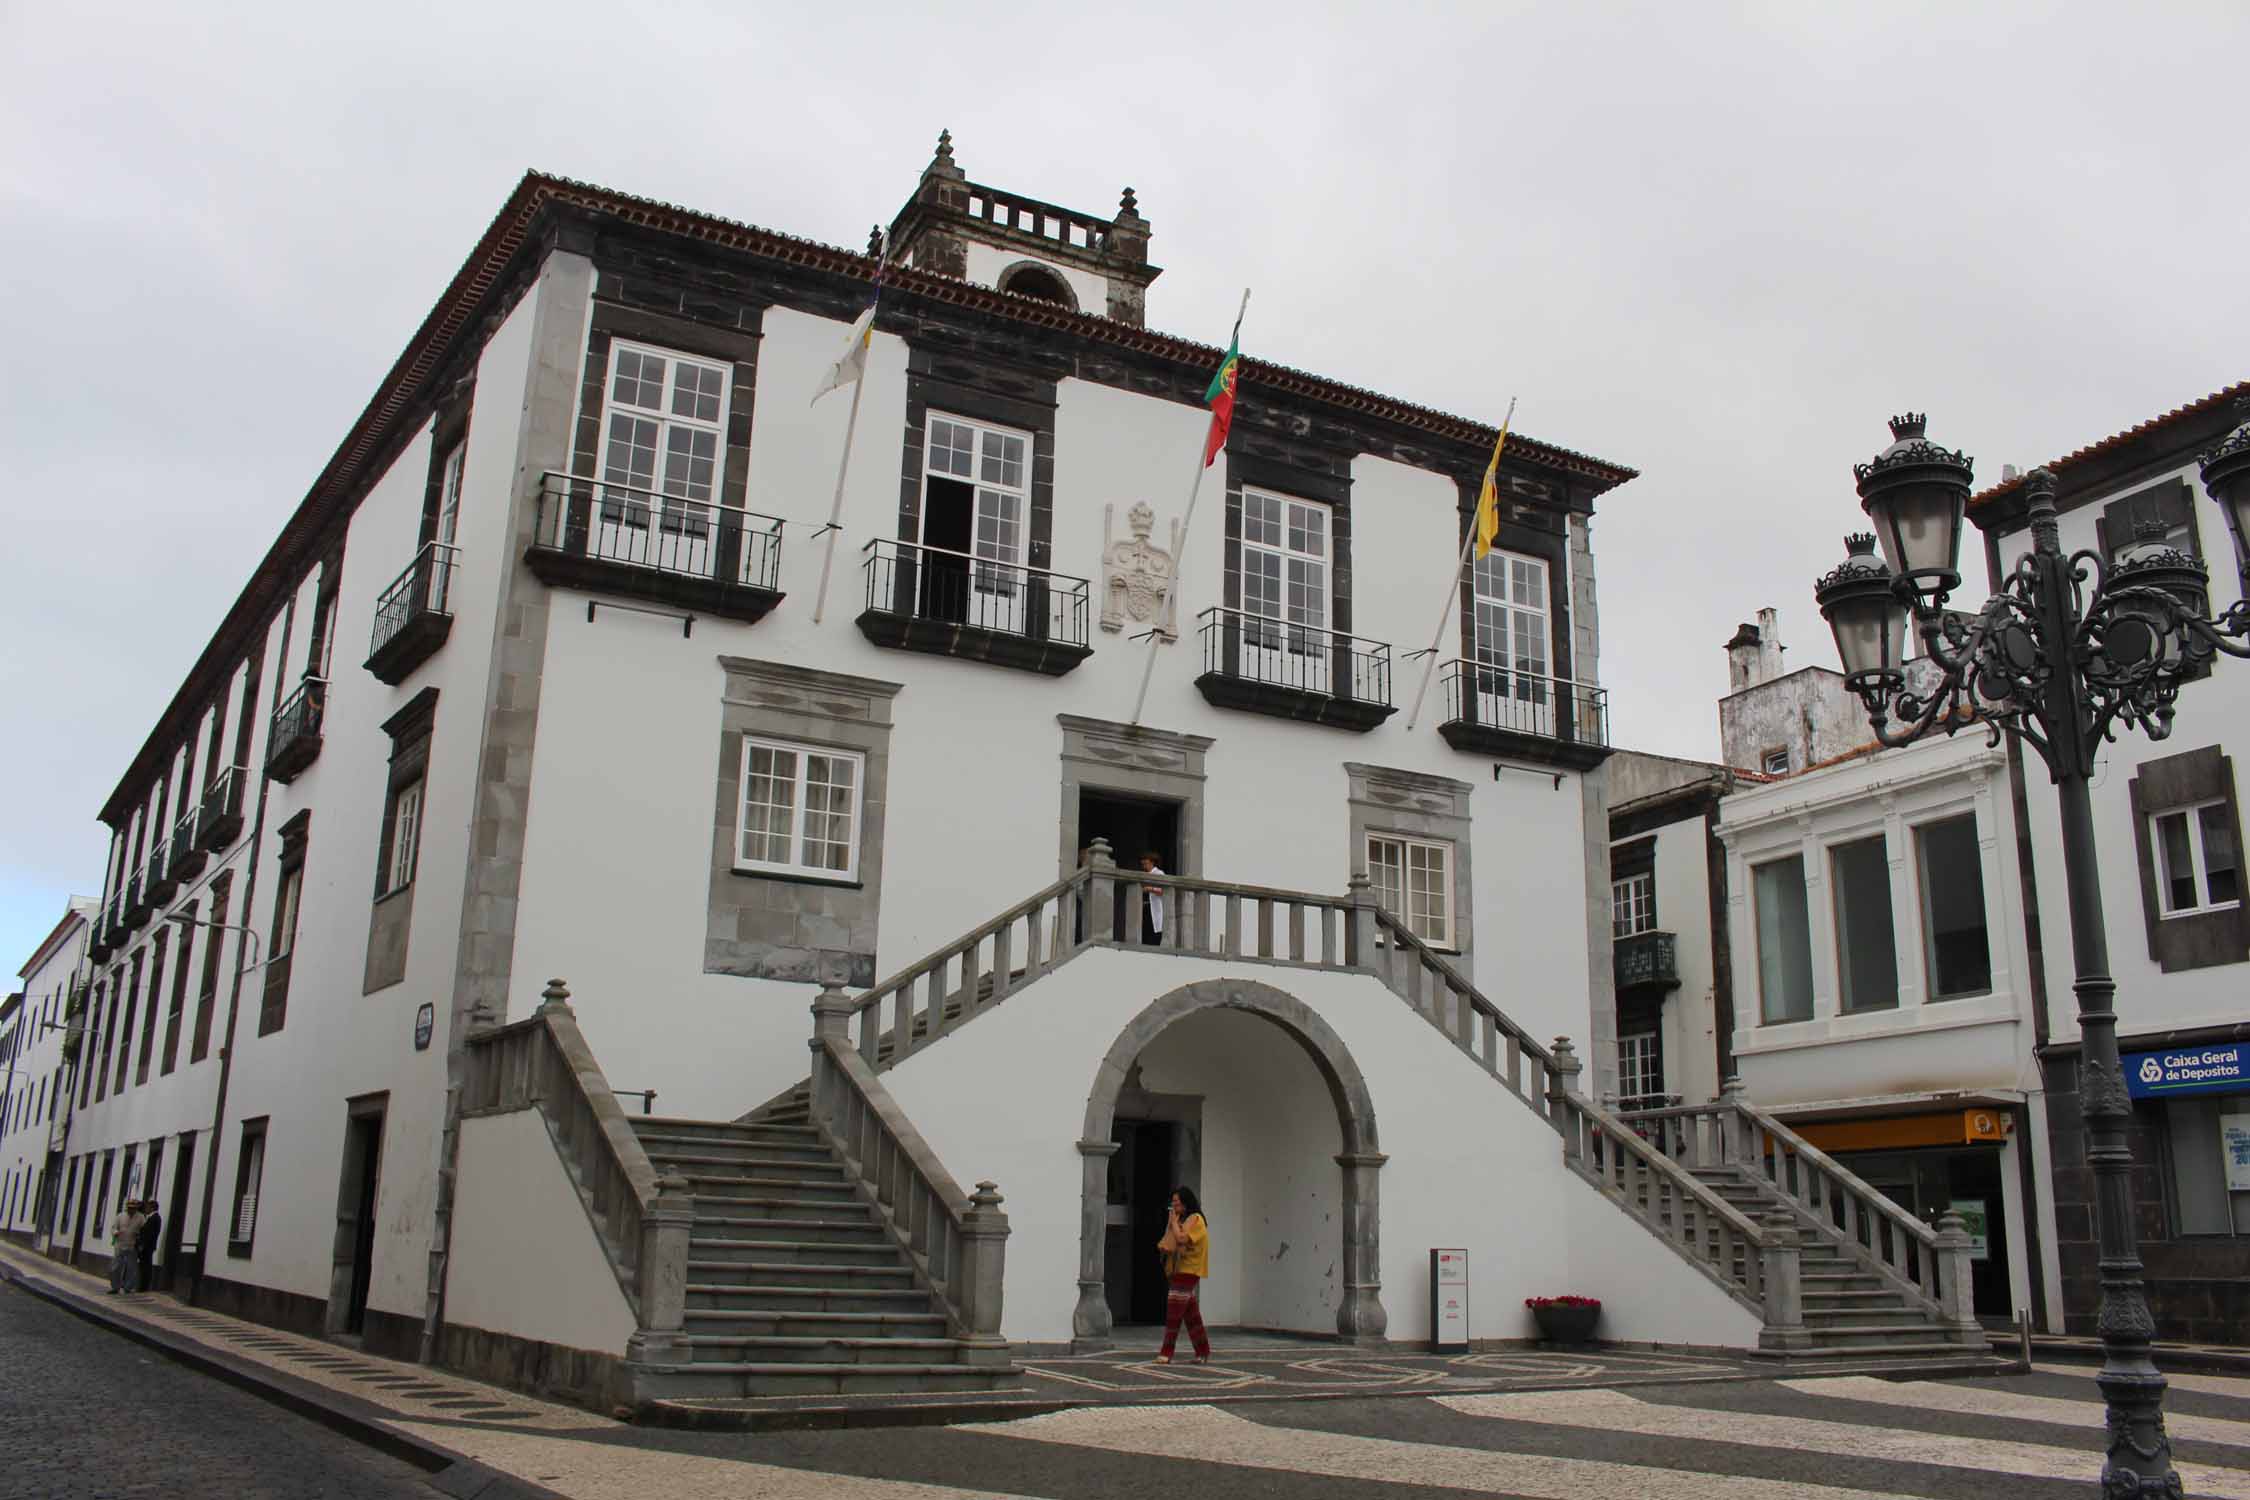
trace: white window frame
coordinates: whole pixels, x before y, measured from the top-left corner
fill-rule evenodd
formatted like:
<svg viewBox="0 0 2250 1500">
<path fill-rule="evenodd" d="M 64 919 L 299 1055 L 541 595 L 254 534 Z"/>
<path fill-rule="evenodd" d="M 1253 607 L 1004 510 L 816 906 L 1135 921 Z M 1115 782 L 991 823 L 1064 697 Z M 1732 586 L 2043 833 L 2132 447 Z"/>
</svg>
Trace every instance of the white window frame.
<svg viewBox="0 0 2250 1500">
<path fill-rule="evenodd" d="M 1624 938 L 1656 930 L 1657 924 L 1653 871 L 1643 871 L 1612 881 L 1612 911 L 1613 939 Z"/>
<path fill-rule="evenodd" d="M 427 777 L 419 776 L 399 788 L 392 801 L 388 833 L 389 855 L 385 865 L 382 895 L 392 894 L 411 885 L 414 881 L 418 862 L 418 837 Z"/>
<path fill-rule="evenodd" d="M 972 588 L 978 593 L 1012 600 L 1020 594 L 1018 569 L 1023 569 L 1036 447 L 1032 433 L 931 408 L 925 415 L 922 519 L 927 527 L 929 486 L 933 478 L 968 484 L 973 489 L 970 556 L 991 566 L 972 569 Z M 971 437 L 968 473 L 956 472 L 949 457 L 958 450 L 950 443 L 940 444 L 941 425 L 965 430 Z M 1016 471 L 1013 481 L 1007 476 L 1010 464 Z"/>
<path fill-rule="evenodd" d="M 2161 809 L 2149 815 L 2150 847 L 2160 919 L 2170 919 L 2236 909 L 2241 905 L 2240 897 L 2220 902 L 2210 900 L 2210 867 L 2204 841 L 2202 812 L 2216 807 L 2223 817 L 2232 818 L 2229 800 L 2223 797 Z M 2166 819 L 2180 816 L 2187 832 L 2190 871 L 2195 881 L 2199 903 L 2189 906 L 2172 905 L 2167 856 L 2167 840 L 2162 825 Z M 2240 891 L 2244 877 L 2242 849 L 2235 849 L 2236 888 Z"/>
<path fill-rule="evenodd" d="M 1458 951 L 1454 933 L 1455 879 L 1455 848 L 1450 840 L 1422 838 L 1392 833 L 1371 831 L 1366 834 L 1365 853 L 1368 871 L 1379 905 L 1428 946 L 1448 952 Z M 1434 932 L 1422 930 L 1415 913 L 1401 908 L 1409 905 L 1414 855 L 1416 851 L 1436 855 L 1440 863 L 1442 900 L 1437 914 L 1441 920 Z M 1378 845 L 1396 846 L 1399 887 L 1394 897 L 1386 894 L 1386 884 L 1380 873 L 1385 867 L 1377 858 Z"/>
<path fill-rule="evenodd" d="M 1248 619 L 1275 621 L 1287 630 L 1247 626 L 1246 645 L 1326 660 L 1333 612 L 1334 509 L 1327 504 L 1246 485 L 1242 495 L 1242 530 L 1237 579 L 1242 614 Z M 1272 580 L 1279 592 L 1273 601 L 1252 600 L 1252 559 L 1272 561 Z M 1252 514 L 1253 506 L 1275 506 L 1276 540 L 1253 539 L 1252 528 L 1269 524 Z"/>
<path fill-rule="evenodd" d="M 1546 559 L 1495 548 L 1472 564 L 1472 653 L 1476 691 L 1504 701 L 1510 699 L 1530 706 L 1534 722 L 1521 726 L 1552 732 L 1555 668 L 1552 627 L 1553 581 Z M 1529 602 L 1529 579 L 1538 579 L 1538 603 Z M 1536 642 L 1536 653 L 1525 649 L 1528 642 Z M 1521 716 L 1505 714 L 1502 723 Z"/>
<path fill-rule="evenodd" d="M 303 865 L 299 863 L 283 870 L 280 903 L 268 944 L 267 965 L 293 953 L 303 882 Z"/>
<path fill-rule="evenodd" d="M 602 425 L 597 473 L 603 490 L 596 524 L 649 531 L 652 522 L 666 536 L 700 542 L 707 540 L 723 493 L 727 422 L 732 400 L 732 369 L 729 364 L 654 345 L 613 338 L 605 373 Z M 666 362 L 655 408 L 618 398 L 620 361 L 627 355 Z M 650 469 L 645 483 L 633 475 L 629 464 L 612 473 L 619 461 L 617 424 L 622 417 L 656 424 Z M 677 411 L 682 369 L 719 376 L 716 417 Z M 698 481 L 692 465 L 704 456 L 694 451 L 694 437 L 710 438 L 709 479 Z M 688 473 L 676 474 L 672 468 L 676 436 L 689 437 Z M 636 492 L 622 501 L 605 493 L 610 484 Z"/>
<path fill-rule="evenodd" d="M 859 877 L 867 757 L 861 751 L 745 733 L 741 738 L 735 806 L 733 868 L 739 872 L 780 875 L 836 883 L 856 883 Z M 853 767 L 845 868 L 835 869 L 810 864 L 803 861 L 809 763 L 814 756 L 848 763 Z M 743 852 L 747 828 L 752 756 L 761 749 L 796 757 L 791 782 L 789 845 L 791 860 L 780 861 L 746 858 Z"/>
<path fill-rule="evenodd" d="M 1653 1028 L 1620 1034 L 1618 1043 L 1619 1055 L 1619 1095 L 1627 1099 L 1645 1099 L 1663 1095 L 1661 1033 Z"/>
<path fill-rule="evenodd" d="M 245 1153 L 234 1189 L 234 1203 L 229 1225 L 229 1245 L 249 1247 L 254 1241 L 268 1137 L 268 1132 L 261 1120 L 261 1127 L 251 1141 L 251 1149 Z"/>
<path fill-rule="evenodd" d="M 1761 773 L 1771 775 L 1785 775 L 1790 773 L 1790 752 L 1786 747 L 1766 750 L 1761 757 Z"/>
</svg>

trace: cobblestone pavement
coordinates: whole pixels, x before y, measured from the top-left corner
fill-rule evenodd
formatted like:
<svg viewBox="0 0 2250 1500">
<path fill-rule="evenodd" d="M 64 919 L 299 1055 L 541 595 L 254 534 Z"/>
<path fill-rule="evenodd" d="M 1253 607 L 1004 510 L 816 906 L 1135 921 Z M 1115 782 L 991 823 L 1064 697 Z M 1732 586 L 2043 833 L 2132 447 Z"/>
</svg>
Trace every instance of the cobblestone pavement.
<svg viewBox="0 0 2250 1500">
<path fill-rule="evenodd" d="M 366 1404 L 384 1426 L 572 1500 L 980 1500 L 1133 1500 L 1186 1493 L 1237 1500 L 1430 1500 L 1467 1495 L 1622 1500 L 2028 1500 L 2093 1491 L 2101 1460 L 2102 1411 L 2091 1365 L 2042 1364 L 2029 1375 L 1927 1380 L 1864 1375 L 1729 1379 L 1685 1358 L 1603 1351 L 1587 1357 L 1578 1388 L 1555 1389 L 1551 1364 L 1526 1386 L 1466 1391 L 1450 1376 L 1392 1398 L 1229 1400 L 1227 1391 L 1183 1387 L 1168 1405 L 1141 1399 L 968 1425 L 758 1433 L 673 1431 L 639 1427 L 148 1298 L 125 1309 L 139 1322 Z M 116 1336 L 78 1324 L 79 1339 L 111 1342 L 83 1371 L 40 1344 L 20 1358 L 15 1324 L 0 1321 L 0 1495 L 428 1495 L 414 1474 L 359 1453 L 352 1464 L 309 1458 L 277 1435 L 296 1421 L 256 1407 L 228 1421 L 199 1415 L 222 1388 Z M 2168 1419 L 2188 1495 L 2250 1500 L 2250 1378 L 2191 1374 L 2172 1377 Z M 46 1471 L 17 1464 L 46 1461 L 92 1421 L 124 1434 L 99 1445 L 100 1462 Z M 1247 1343 L 1233 1352 L 1246 1373 L 1303 1362 L 1303 1351 L 1277 1347 L 1255 1360 Z M 267 1489 L 232 1469 L 252 1450 L 295 1484 Z M 176 1402 L 200 1431 L 175 1438 L 148 1410 Z M 149 1448 L 148 1470 L 112 1484 L 125 1452 Z M 27 1363 L 41 1393 L 37 1411 L 19 1409 Z M 86 1289 L 41 1269 L 47 1287 L 77 1296 Z M 37 1263 L 0 1253 L 19 1274 Z"/>
<path fill-rule="evenodd" d="M 0 1284 L 0 1495 L 42 1500 L 94 1500 L 98 1497 L 244 1497 L 249 1500 L 333 1497 L 337 1500 L 431 1500 L 436 1494 L 420 1471 L 135 1344 L 10 1285 Z"/>
</svg>

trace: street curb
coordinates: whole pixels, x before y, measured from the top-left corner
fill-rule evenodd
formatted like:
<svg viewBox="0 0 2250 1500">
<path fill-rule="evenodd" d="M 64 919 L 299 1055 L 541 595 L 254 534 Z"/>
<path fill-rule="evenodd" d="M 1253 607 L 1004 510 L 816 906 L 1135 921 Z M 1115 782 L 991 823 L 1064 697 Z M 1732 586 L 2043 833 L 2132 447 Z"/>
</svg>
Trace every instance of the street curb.
<svg viewBox="0 0 2250 1500">
<path fill-rule="evenodd" d="M 337 1434 L 423 1470 L 432 1485 L 458 1500 L 568 1500 L 558 1492 L 521 1480 L 457 1452 L 389 1426 L 399 1415 L 367 1402 L 118 1314 L 69 1290 L 28 1274 L 0 1259 L 0 1280 L 102 1329 L 153 1350 L 182 1365 L 316 1423 Z"/>
<path fill-rule="evenodd" d="M 1325 1402 L 1625 1388 L 1653 1385 L 1711 1385 L 1863 1374 L 1896 1379 L 1984 1378 L 2022 1373 L 2015 1363 L 1996 1358 L 1983 1368 L 1944 1363 L 1839 1366 L 1834 1368 L 1793 1369 L 1777 1362 L 1775 1367 L 1708 1374 L 1661 1374 L 1590 1384 L 1582 1380 L 1503 1384 L 1435 1390 L 1416 1386 L 1355 1390 L 1276 1391 L 1244 1394 L 1210 1391 L 1123 1402 L 1082 1399 L 963 1400 L 929 1404 L 855 1407 L 830 1405 L 762 1409 L 712 1408 L 662 1401 L 646 1403 L 633 1414 L 636 1427 L 706 1432 L 791 1432 L 971 1424 L 1015 1420 L 1072 1410 L 1160 1408 L 1187 1405 L 1221 1406 L 1297 1402 Z"/>
<path fill-rule="evenodd" d="M 2150 1352 L 2160 1371 L 2225 1375 L 2250 1376 L 2250 1349 L 2231 1349 L 2216 1347 L 2188 1348 L 2157 1345 Z M 2100 1365 L 2104 1359 L 2103 1346 L 2096 1340 L 2034 1335 L 2031 1341 L 2033 1355 L 2058 1363 Z"/>
</svg>

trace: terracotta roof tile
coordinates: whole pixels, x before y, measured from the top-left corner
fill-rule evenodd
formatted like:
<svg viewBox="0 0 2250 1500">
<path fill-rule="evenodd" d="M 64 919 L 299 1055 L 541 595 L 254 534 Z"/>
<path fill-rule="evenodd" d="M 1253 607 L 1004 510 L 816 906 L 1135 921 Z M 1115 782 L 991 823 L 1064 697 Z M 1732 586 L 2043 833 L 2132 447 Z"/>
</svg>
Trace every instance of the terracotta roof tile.
<svg viewBox="0 0 2250 1500">
<path fill-rule="evenodd" d="M 2070 467 L 2142 439 L 2157 435 L 2169 426 L 2209 412 L 2216 407 L 2250 396 L 2250 381 L 2244 381 L 2208 395 L 2068 454 L 2044 465 L 2061 479 Z M 1969 503 L 1972 510 L 2019 491 L 2024 477 L 2020 474 L 1976 494 Z"/>
</svg>

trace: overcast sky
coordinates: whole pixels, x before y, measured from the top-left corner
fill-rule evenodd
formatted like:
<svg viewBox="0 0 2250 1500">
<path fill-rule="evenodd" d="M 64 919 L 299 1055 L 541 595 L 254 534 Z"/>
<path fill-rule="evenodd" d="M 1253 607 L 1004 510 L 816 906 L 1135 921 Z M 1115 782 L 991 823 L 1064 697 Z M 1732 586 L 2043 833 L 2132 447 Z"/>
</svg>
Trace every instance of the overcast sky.
<svg viewBox="0 0 2250 1500">
<path fill-rule="evenodd" d="M 17 967 L 75 893 L 98 894 L 106 838 L 94 814 L 271 539 L 520 174 L 534 167 L 852 247 L 902 204 L 945 126 L 971 179 L 1105 214 L 1130 183 L 1154 229 L 1150 325 L 1220 343 L 1243 285 L 1254 287 L 1244 351 L 1488 421 L 1520 394 L 1519 430 L 1642 469 L 1596 515 L 1603 660 L 1617 740 L 1636 749 L 1714 756 L 1724 639 L 1761 604 L 1779 606 L 1791 666 L 1834 660 L 1809 594 L 1857 514 L 1848 467 L 1885 443 L 1884 417 L 1911 406 L 1994 480 L 2250 375 L 2241 65 L 2250 48 L 2244 4 L 1307 5 L 615 4 L 120 6 L 0 3 L 0 450 L 3 454 L 0 956 Z"/>
</svg>

